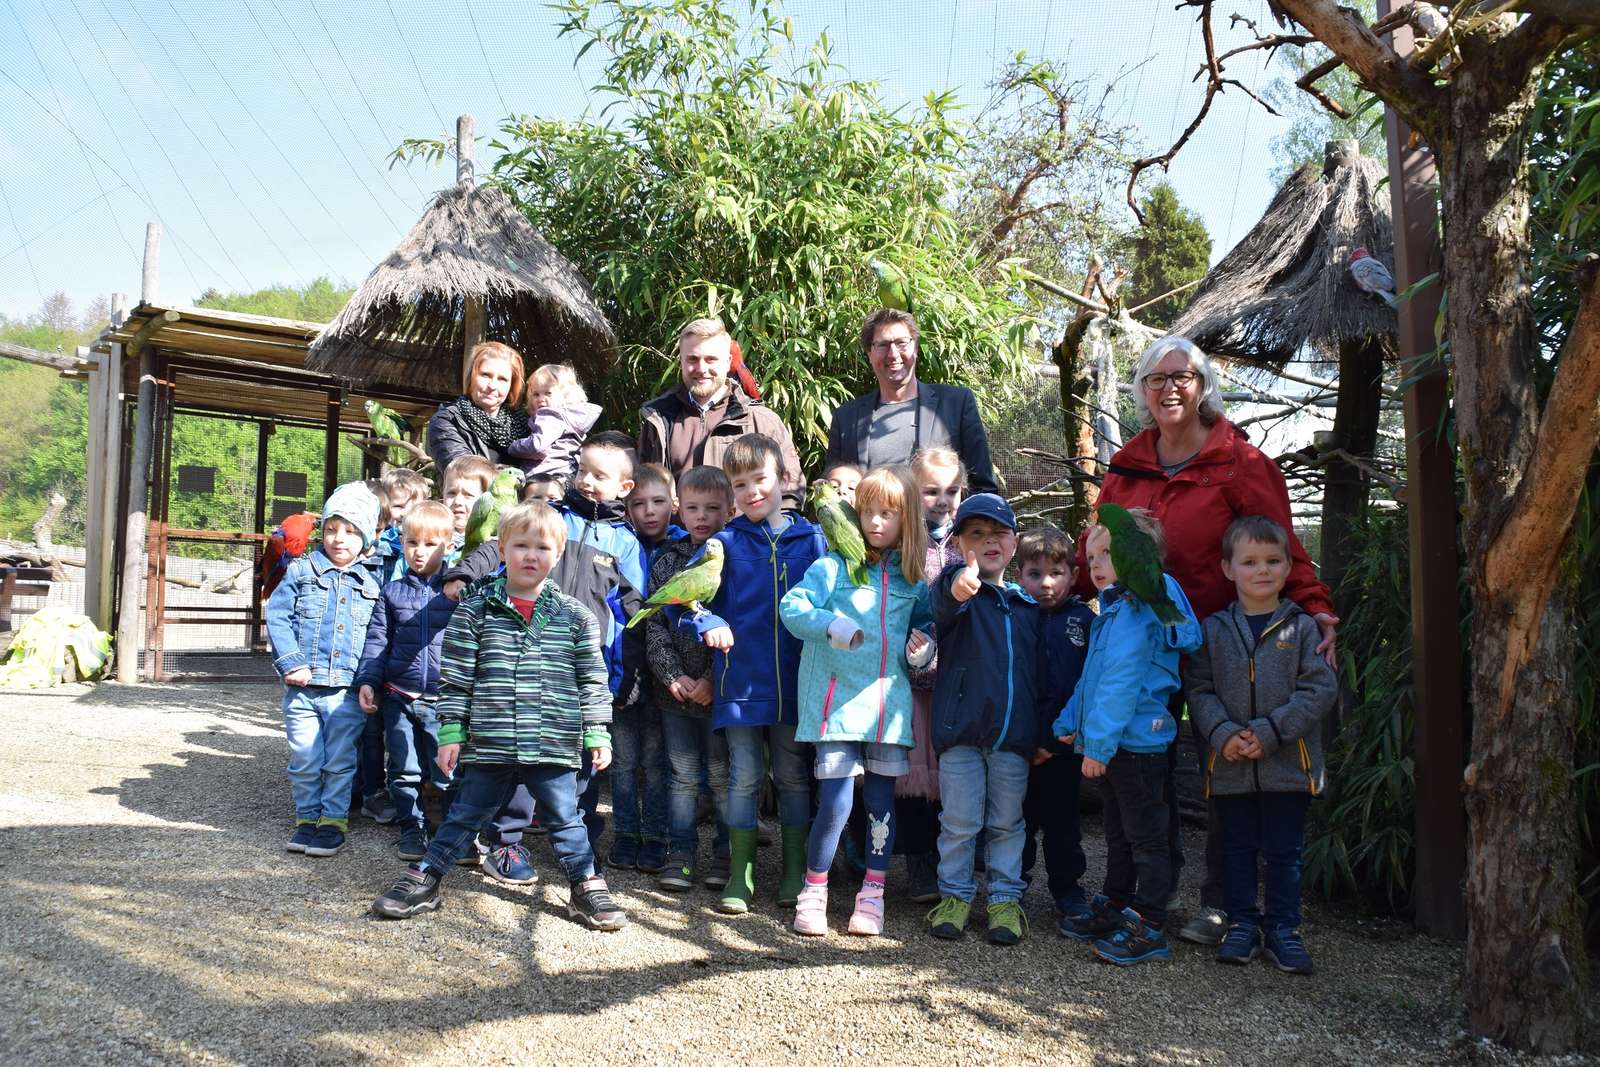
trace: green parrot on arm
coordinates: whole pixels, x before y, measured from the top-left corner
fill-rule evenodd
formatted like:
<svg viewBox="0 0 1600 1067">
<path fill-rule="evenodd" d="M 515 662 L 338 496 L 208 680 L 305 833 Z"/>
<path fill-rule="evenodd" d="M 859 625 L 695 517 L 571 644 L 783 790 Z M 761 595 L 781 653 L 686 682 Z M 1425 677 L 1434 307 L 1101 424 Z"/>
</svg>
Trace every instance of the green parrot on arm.
<svg viewBox="0 0 1600 1067">
<path fill-rule="evenodd" d="M 814 484 L 812 500 L 817 518 L 830 548 L 845 560 L 851 580 L 857 587 L 868 583 L 865 561 L 866 547 L 857 513 L 853 507 L 843 499 L 832 484 L 824 480 Z"/>
<path fill-rule="evenodd" d="M 496 536 L 502 514 L 517 504 L 521 481 L 520 473 L 513 469 L 506 469 L 497 474 L 491 483 L 489 490 L 475 501 L 467 521 L 462 551 L 463 557 Z"/>
<path fill-rule="evenodd" d="M 676 574 L 653 593 L 638 612 L 626 624 L 625 629 L 631 629 L 666 606 L 689 606 L 691 610 L 698 611 L 704 603 L 714 598 L 719 589 L 725 556 L 722 542 L 715 539 L 706 541 L 701 557 L 692 564 Z"/>
<path fill-rule="evenodd" d="M 1167 594 L 1158 547 L 1153 539 L 1137 527 L 1133 515 L 1124 507 L 1110 503 L 1099 504 L 1097 522 L 1111 534 L 1110 555 L 1119 583 L 1141 601 L 1149 605 L 1163 625 L 1176 625 L 1184 623 L 1186 616 Z"/>
<path fill-rule="evenodd" d="M 878 288 L 878 298 L 883 306 L 911 312 L 911 300 L 905 276 L 897 269 L 878 259 L 874 258 L 869 260 L 869 266 L 877 278 Z"/>
</svg>

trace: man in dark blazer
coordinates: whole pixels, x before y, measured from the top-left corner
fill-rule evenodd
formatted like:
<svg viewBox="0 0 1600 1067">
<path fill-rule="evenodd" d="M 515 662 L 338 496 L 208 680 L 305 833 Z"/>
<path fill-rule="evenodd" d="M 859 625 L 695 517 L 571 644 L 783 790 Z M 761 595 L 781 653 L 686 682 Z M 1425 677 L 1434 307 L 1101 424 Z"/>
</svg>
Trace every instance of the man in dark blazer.
<svg viewBox="0 0 1600 1067">
<path fill-rule="evenodd" d="M 861 342 L 878 383 L 877 389 L 840 406 L 833 414 L 826 456 L 826 464 L 852 463 L 864 471 L 873 466 L 908 463 L 917 450 L 936 446 L 954 449 L 967 469 L 969 492 L 998 491 L 988 442 L 973 392 L 966 387 L 920 383 L 916 376 L 919 331 L 915 319 L 907 312 L 884 307 L 866 318 L 861 333 Z"/>
</svg>

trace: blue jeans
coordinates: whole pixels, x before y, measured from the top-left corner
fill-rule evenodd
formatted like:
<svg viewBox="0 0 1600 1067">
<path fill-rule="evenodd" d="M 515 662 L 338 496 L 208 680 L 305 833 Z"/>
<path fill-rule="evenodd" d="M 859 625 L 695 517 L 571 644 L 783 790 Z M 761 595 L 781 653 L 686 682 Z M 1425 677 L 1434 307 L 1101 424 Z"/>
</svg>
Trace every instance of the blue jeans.
<svg viewBox="0 0 1600 1067">
<path fill-rule="evenodd" d="M 709 779 L 717 820 L 714 845 L 715 855 L 726 856 L 729 852 L 727 805 L 729 760 L 726 741 L 712 728 L 710 717 L 692 717 L 664 710 L 661 715 L 663 739 L 670 770 L 670 789 L 668 801 L 669 847 L 674 851 L 696 852 L 698 848 L 698 799 L 703 779 Z"/>
<path fill-rule="evenodd" d="M 552 847 L 570 883 L 595 874 L 594 860 L 587 833 L 577 811 L 576 771 L 571 768 L 545 764 L 472 764 L 461 771 L 462 785 L 448 816 L 429 846 L 420 866 L 444 876 L 465 852 L 482 823 L 499 808 L 505 795 L 522 788 L 534 797 Z"/>
<path fill-rule="evenodd" d="M 513 782 L 485 831 L 487 843 L 493 848 L 520 843 L 524 833 L 529 829 L 537 810 L 543 827 L 543 814 L 536 803 L 537 797 L 526 784 Z M 584 750 L 580 769 L 575 772 L 573 783 L 575 802 L 588 836 L 591 851 L 597 850 L 597 844 L 604 831 L 605 821 L 598 811 L 601 777 L 593 769 L 588 751 Z"/>
<path fill-rule="evenodd" d="M 777 789 L 780 821 L 784 826 L 803 826 L 809 819 L 811 810 L 810 759 L 806 744 L 795 740 L 796 726 L 791 724 L 766 727 L 729 727 L 724 729 L 729 755 L 729 782 L 726 808 L 728 825 L 735 829 L 757 829 L 760 790 L 766 771 L 766 750 L 770 748 L 773 778 Z"/>
<path fill-rule="evenodd" d="M 438 723 L 432 702 L 425 700 L 410 700 L 386 689 L 382 696 L 379 715 L 385 732 L 388 754 L 388 789 L 402 826 L 423 826 L 424 812 L 420 798 L 420 790 L 425 776 L 443 793 L 450 789 L 451 779 L 439 769 L 435 760 L 438 749 Z"/>
<path fill-rule="evenodd" d="M 1024 837 L 1023 803 L 1029 781 L 1029 761 L 1017 753 L 985 750 L 971 746 L 956 746 L 939 755 L 939 784 L 942 807 L 940 818 L 938 881 L 941 896 L 953 896 L 969 902 L 975 898 L 974 864 L 979 831 L 986 831 L 987 896 L 990 903 L 1020 900 L 1026 887 L 1020 876 Z"/>
<path fill-rule="evenodd" d="M 1302 853 L 1306 819 L 1311 798 L 1308 793 L 1264 793 L 1214 797 L 1221 818 L 1223 891 L 1230 923 L 1244 923 L 1260 926 L 1269 931 L 1300 927 Z M 1264 908 L 1257 908 L 1257 856 L 1265 862 Z"/>
<path fill-rule="evenodd" d="M 368 717 L 362 712 L 353 689 L 342 687 L 310 686 L 286 686 L 281 709 L 290 752 L 287 771 L 298 822 L 344 822 L 348 818 L 352 779 L 355 772 L 358 740 Z"/>
<path fill-rule="evenodd" d="M 1169 841 L 1171 780 L 1167 752 L 1139 753 L 1119 750 L 1107 765 L 1102 786 L 1104 827 L 1107 855 L 1104 894 L 1119 908 L 1132 906 L 1150 926 L 1160 929 L 1166 920 L 1167 902 L 1176 878 Z"/>
<path fill-rule="evenodd" d="M 385 773 L 385 732 L 381 712 L 366 716 L 357 743 L 357 762 L 352 784 L 350 810 L 357 810 L 366 797 L 384 791 Z"/>
<path fill-rule="evenodd" d="M 640 703 L 616 712 L 610 728 L 613 748 L 613 761 L 609 769 L 615 835 L 664 840 L 668 837 L 667 761 L 664 749 L 661 711 L 651 704 Z M 642 776 L 642 792 L 636 779 L 636 772 Z"/>
</svg>

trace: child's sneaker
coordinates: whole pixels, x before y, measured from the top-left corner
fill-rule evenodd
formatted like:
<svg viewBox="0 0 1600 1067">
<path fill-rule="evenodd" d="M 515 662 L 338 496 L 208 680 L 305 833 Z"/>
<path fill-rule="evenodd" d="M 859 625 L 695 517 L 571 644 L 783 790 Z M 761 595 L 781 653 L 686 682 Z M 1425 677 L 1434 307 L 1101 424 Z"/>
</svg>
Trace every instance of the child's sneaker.
<svg viewBox="0 0 1600 1067">
<path fill-rule="evenodd" d="M 458 866 L 480 866 L 484 858 L 490 850 L 483 843 L 480 837 L 475 834 L 471 839 L 465 852 L 456 862 Z"/>
<path fill-rule="evenodd" d="M 965 928 L 970 912 L 970 902 L 951 896 L 942 897 L 938 905 L 928 913 L 927 920 L 931 935 L 946 940 L 960 939 L 964 934 Z"/>
<path fill-rule="evenodd" d="M 617 833 L 615 835 L 606 859 L 606 866 L 619 869 L 634 869 L 638 864 L 641 841 L 637 836 Z"/>
<path fill-rule="evenodd" d="M 614 902 L 604 878 L 597 874 L 588 878 L 572 882 L 568 908 L 569 917 L 575 918 L 594 930 L 611 931 L 620 929 L 627 924 L 627 916 Z"/>
<path fill-rule="evenodd" d="M 287 841 L 284 846 L 287 851 L 298 853 L 305 853 L 307 849 L 315 840 L 317 825 L 312 822 L 302 822 L 297 824 L 296 828 L 292 836 Z"/>
<path fill-rule="evenodd" d="M 1164 934 L 1160 929 L 1147 925 L 1140 914 L 1131 908 L 1124 908 L 1121 913 L 1121 926 L 1107 937 L 1094 943 L 1092 950 L 1095 955 L 1104 961 L 1119 965 L 1133 965 L 1153 959 L 1167 959 L 1171 955 Z"/>
<path fill-rule="evenodd" d="M 850 918 L 847 929 L 849 934 L 861 936 L 879 936 L 883 933 L 885 908 L 884 897 L 884 884 L 880 882 L 865 882 L 855 898 L 854 910 Z"/>
<path fill-rule="evenodd" d="M 792 928 L 796 933 L 807 936 L 823 936 L 828 933 L 827 914 L 826 914 L 828 891 L 826 883 L 814 884 L 807 882 L 799 893 L 795 906 L 795 916 L 792 923 Z"/>
<path fill-rule="evenodd" d="M 680 850 L 672 853 L 667 857 L 657 877 L 657 888 L 671 892 L 683 892 L 693 889 L 695 879 L 694 854 L 686 850 Z"/>
<path fill-rule="evenodd" d="M 1261 951 L 1262 941 L 1259 927 L 1245 923 L 1235 923 L 1230 926 L 1217 950 L 1215 957 L 1218 962 L 1239 965 L 1246 965 L 1255 959 Z"/>
<path fill-rule="evenodd" d="M 525 833 L 535 836 L 543 836 L 547 832 L 543 826 L 539 815 L 536 812 L 532 817 Z"/>
<path fill-rule="evenodd" d="M 422 826 L 418 825 L 405 826 L 401 831 L 397 850 L 399 858 L 409 861 L 416 861 L 422 859 L 426 852 L 428 844 L 427 836 Z"/>
<path fill-rule="evenodd" d="M 345 846 L 345 832 L 334 825 L 319 825 L 310 843 L 305 848 L 306 855 L 316 857 L 330 857 L 336 854 Z"/>
<path fill-rule="evenodd" d="M 414 864 L 407 867 L 394 884 L 373 902 L 370 910 L 382 917 L 400 919 L 409 918 L 421 912 L 435 910 L 439 907 L 442 899 L 441 877 L 432 871 L 424 870 Z"/>
<path fill-rule="evenodd" d="M 1014 945 L 1020 941 L 1028 923 L 1019 901 L 1003 901 L 988 903 L 988 941 L 998 945 Z"/>
<path fill-rule="evenodd" d="M 381 825 L 388 825 L 398 821 L 399 816 L 395 805 L 386 790 L 372 793 L 364 798 L 361 807 L 361 813 Z"/>
<path fill-rule="evenodd" d="M 1264 947 L 1267 958 L 1281 971 L 1286 973 L 1308 975 L 1314 973 L 1314 964 L 1297 929 L 1286 928 L 1270 931 L 1266 934 Z"/>
<path fill-rule="evenodd" d="M 538 881 L 538 875 L 525 848 L 520 843 L 492 849 L 482 862 L 482 873 L 495 880 L 509 885 L 527 885 Z"/>
<path fill-rule="evenodd" d="M 636 868 L 642 872 L 654 874 L 662 870 L 666 861 L 666 843 L 658 839 L 644 838 L 639 846 L 636 861 Z"/>
<path fill-rule="evenodd" d="M 1122 923 L 1121 912 L 1113 906 L 1107 897 L 1097 894 L 1088 905 L 1085 914 L 1060 916 L 1057 923 L 1058 932 L 1061 936 L 1081 941 L 1096 941 L 1107 936 L 1117 929 Z"/>
<path fill-rule="evenodd" d="M 727 855 L 714 855 L 705 875 L 703 884 L 707 889 L 719 890 L 726 887 L 731 877 L 731 857 Z"/>
<path fill-rule="evenodd" d="M 1079 891 L 1057 898 L 1054 904 L 1059 918 L 1070 918 L 1083 919 L 1089 917 L 1092 912 L 1083 894 Z"/>
<path fill-rule="evenodd" d="M 906 864 L 908 880 L 908 896 L 912 902 L 921 904 L 937 902 L 940 898 L 937 880 L 937 861 L 934 855 L 927 853 L 914 853 L 906 856 Z"/>
<path fill-rule="evenodd" d="M 1210 907 L 1202 907 L 1191 915 L 1176 935 L 1179 939 L 1200 945 L 1213 946 L 1221 943 L 1228 927 L 1226 914 L 1218 909 Z"/>
</svg>

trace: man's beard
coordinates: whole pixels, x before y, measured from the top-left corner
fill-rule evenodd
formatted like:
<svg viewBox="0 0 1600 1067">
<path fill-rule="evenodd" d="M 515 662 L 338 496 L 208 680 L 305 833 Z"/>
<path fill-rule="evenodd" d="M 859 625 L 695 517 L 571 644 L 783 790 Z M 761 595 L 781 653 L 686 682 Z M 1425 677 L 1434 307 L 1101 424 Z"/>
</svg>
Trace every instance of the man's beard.
<svg viewBox="0 0 1600 1067">
<path fill-rule="evenodd" d="M 727 378 L 720 378 L 708 383 L 690 383 L 689 388 L 692 397 L 696 400 L 703 403 L 713 397 L 725 387 Z"/>
</svg>

